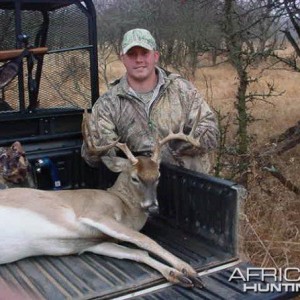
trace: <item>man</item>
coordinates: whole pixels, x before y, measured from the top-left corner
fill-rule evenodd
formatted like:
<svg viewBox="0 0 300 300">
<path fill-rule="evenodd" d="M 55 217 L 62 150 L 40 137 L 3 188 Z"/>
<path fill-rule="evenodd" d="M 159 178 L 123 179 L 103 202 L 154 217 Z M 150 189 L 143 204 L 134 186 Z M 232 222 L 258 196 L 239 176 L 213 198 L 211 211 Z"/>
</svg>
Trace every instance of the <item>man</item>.
<svg viewBox="0 0 300 300">
<path fill-rule="evenodd" d="M 196 135 L 200 138 L 201 148 L 196 148 L 184 141 L 173 141 L 164 147 L 162 154 L 162 161 L 181 166 L 201 172 L 208 173 L 210 169 L 210 164 L 208 156 L 208 152 L 217 146 L 218 130 L 214 114 L 193 85 L 179 75 L 170 73 L 158 67 L 159 53 L 156 49 L 156 43 L 150 32 L 144 29 L 132 29 L 125 34 L 122 41 L 120 58 L 128 72 L 120 79 L 114 82 L 111 89 L 97 100 L 93 107 L 91 116 L 92 124 L 92 138 L 97 146 L 105 145 L 119 138 L 121 143 L 126 143 L 132 152 L 143 154 L 150 152 L 154 145 L 157 137 L 162 138 L 168 134 L 170 125 L 175 133 L 179 131 L 180 121 L 184 116 L 185 123 L 184 132 L 189 133 L 199 109 L 201 109 L 201 117 L 196 129 Z M 97 166 L 103 152 L 96 156 L 89 152 L 85 140 L 82 147 L 82 156 L 90 166 Z M 115 155 L 114 150 L 110 150 L 109 155 Z"/>
</svg>

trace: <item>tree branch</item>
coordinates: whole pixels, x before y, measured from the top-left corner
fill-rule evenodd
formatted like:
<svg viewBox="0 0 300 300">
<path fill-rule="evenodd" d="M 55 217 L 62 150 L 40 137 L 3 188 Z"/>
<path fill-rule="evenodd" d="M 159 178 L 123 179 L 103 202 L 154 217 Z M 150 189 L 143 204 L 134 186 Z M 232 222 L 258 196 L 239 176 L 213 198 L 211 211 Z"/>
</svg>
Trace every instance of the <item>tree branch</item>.
<svg viewBox="0 0 300 300">
<path fill-rule="evenodd" d="M 269 167 L 263 167 L 263 169 L 267 171 L 276 178 L 286 187 L 291 191 L 295 193 L 296 195 L 300 195 L 300 188 L 295 185 L 288 179 L 277 169 L 273 166 Z"/>
</svg>

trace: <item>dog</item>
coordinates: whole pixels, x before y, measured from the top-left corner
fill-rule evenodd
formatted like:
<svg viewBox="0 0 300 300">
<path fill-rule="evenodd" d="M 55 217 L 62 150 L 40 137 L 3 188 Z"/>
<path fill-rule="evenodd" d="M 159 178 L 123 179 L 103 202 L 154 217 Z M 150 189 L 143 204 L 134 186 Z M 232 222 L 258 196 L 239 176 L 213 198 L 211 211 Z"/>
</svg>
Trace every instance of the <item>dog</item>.
<svg viewBox="0 0 300 300">
<path fill-rule="evenodd" d="M 0 147 L 0 189 L 3 189 L 15 187 L 28 187 L 35 188 L 34 180 L 32 175 L 30 163 L 26 157 L 25 152 L 20 142 L 16 141 L 9 147 Z"/>
</svg>

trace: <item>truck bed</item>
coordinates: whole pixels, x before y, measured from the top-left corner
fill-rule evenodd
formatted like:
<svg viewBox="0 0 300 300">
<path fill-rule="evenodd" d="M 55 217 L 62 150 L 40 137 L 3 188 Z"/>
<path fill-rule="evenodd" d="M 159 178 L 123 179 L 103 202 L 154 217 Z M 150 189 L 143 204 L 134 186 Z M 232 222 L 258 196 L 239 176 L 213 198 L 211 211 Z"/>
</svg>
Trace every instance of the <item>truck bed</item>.
<svg viewBox="0 0 300 300">
<path fill-rule="evenodd" d="M 161 176 L 158 188 L 159 214 L 149 218 L 143 232 L 174 254 L 192 265 L 202 276 L 205 287 L 201 289 L 187 289 L 168 283 L 158 272 L 143 264 L 86 253 L 79 255 L 59 257 L 44 256 L 24 259 L 14 263 L 0 266 L 0 282 L 22 291 L 29 295 L 29 299 L 45 299 L 49 300 L 72 299 L 116 299 L 120 300 L 131 299 L 242 299 L 288 299 L 296 294 L 287 293 L 265 294 L 243 293 L 242 282 L 228 282 L 231 272 L 229 268 L 236 265 L 243 269 L 247 269 L 247 263 L 238 261 L 238 215 L 243 189 L 232 182 L 168 165 L 161 165 Z M 38 159 L 50 158 L 57 167 L 63 189 L 94 188 L 105 189 L 112 185 L 117 175 L 109 171 L 102 165 L 99 170 L 88 167 L 82 160 L 80 153 L 81 140 L 74 139 L 60 141 L 31 143 L 24 145 L 34 171 Z M 43 169 L 35 174 L 39 189 L 52 189 L 51 175 L 48 169 Z"/>
<path fill-rule="evenodd" d="M 242 287 L 242 282 L 228 282 L 234 267 L 238 267 L 242 272 L 246 272 L 246 268 L 252 265 L 239 261 L 196 238 L 191 236 L 180 230 L 175 230 L 159 218 L 152 218 L 142 231 L 174 254 L 188 262 L 200 272 L 202 280 L 205 286 L 201 289 L 195 288 L 189 289 L 168 283 L 158 272 L 145 265 L 127 260 L 121 260 L 88 253 L 77 256 L 52 257 L 48 256 L 29 258 L 10 264 L 0 266 L 0 276 L 1 280 L 19 290 L 23 291 L 33 299 L 63 300 L 68 299 L 113 299 L 118 300 L 133 299 L 154 300 L 177 299 L 204 299 L 208 300 L 251 299 L 290 299 L 296 295 L 290 292 L 271 294 L 249 292 L 245 293 Z"/>
<path fill-rule="evenodd" d="M 57 300 L 64 299 L 109 299 L 129 293 L 136 292 L 154 285 L 158 285 L 165 282 L 162 276 L 156 271 L 145 265 L 130 261 L 116 259 L 88 253 L 76 256 L 51 257 L 47 256 L 24 259 L 15 263 L 0 266 L 0 276 L 2 280 L 18 289 L 24 290 L 28 293 L 31 293 L 33 297 L 44 299 L 53 299 Z M 222 264 L 226 261 L 232 260 L 232 257 L 207 245 L 200 240 L 185 233 L 181 230 L 175 230 L 158 217 L 150 220 L 142 231 L 167 249 L 179 257 L 188 262 L 199 271 L 206 269 L 210 267 Z"/>
</svg>

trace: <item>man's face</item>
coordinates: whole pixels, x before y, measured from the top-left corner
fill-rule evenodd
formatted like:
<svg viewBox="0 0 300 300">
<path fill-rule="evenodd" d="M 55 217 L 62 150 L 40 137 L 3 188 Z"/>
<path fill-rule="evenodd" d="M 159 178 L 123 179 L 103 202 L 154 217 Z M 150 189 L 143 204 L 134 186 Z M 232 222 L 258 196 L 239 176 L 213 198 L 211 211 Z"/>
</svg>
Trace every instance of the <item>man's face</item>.
<svg viewBox="0 0 300 300">
<path fill-rule="evenodd" d="M 137 46 L 132 48 L 125 54 L 121 54 L 121 59 L 127 71 L 127 76 L 131 79 L 137 81 L 144 81 L 148 79 L 152 75 L 155 73 L 155 65 L 157 64 L 159 57 L 158 51 L 148 50 L 141 47 Z"/>
</svg>

